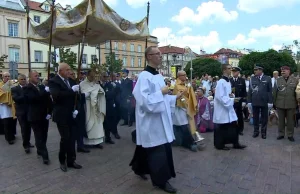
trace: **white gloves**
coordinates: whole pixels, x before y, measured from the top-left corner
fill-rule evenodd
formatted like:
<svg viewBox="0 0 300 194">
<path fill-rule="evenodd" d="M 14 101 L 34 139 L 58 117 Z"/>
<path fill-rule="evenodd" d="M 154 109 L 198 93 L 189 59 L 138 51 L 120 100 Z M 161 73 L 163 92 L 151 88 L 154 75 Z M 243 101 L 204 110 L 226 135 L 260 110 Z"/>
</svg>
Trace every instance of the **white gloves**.
<svg viewBox="0 0 300 194">
<path fill-rule="evenodd" d="M 249 103 L 247 104 L 248 108 L 252 108 L 252 103 Z"/>
<path fill-rule="evenodd" d="M 48 85 L 47 87 L 46 85 L 45 90 L 46 92 L 50 92 Z"/>
<path fill-rule="evenodd" d="M 273 106 L 273 104 L 269 104 L 268 102 L 268 108 L 272 108 Z"/>
<path fill-rule="evenodd" d="M 88 92 L 86 93 L 84 93 L 86 98 L 90 96 L 90 93 Z"/>
<path fill-rule="evenodd" d="M 242 106 L 243 108 L 247 105 L 246 104 L 245 102 L 242 102 Z"/>
<path fill-rule="evenodd" d="M 47 120 L 51 119 L 51 115 L 47 114 L 46 119 Z"/>
<path fill-rule="evenodd" d="M 79 90 L 79 85 L 74 85 L 73 87 L 72 85 L 72 89 L 74 92 L 78 92 Z"/>
<path fill-rule="evenodd" d="M 78 113 L 78 111 L 76 109 L 73 113 L 73 118 L 75 119 Z"/>
</svg>

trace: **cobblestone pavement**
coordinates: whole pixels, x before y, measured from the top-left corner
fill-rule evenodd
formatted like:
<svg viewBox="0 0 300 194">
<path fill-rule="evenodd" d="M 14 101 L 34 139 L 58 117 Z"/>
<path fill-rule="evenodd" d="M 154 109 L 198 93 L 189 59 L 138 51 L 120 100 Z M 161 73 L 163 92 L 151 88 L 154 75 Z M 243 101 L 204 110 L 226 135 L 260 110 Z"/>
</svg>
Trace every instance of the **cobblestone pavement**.
<svg viewBox="0 0 300 194">
<path fill-rule="evenodd" d="M 179 189 L 179 193 L 273 193 L 300 193 L 300 134 L 299 129 L 294 130 L 296 142 L 292 143 L 285 139 L 280 141 L 276 140 L 276 126 L 269 127 L 267 139 L 251 138 L 252 127 L 246 124 L 245 135 L 241 137 L 241 142 L 249 147 L 243 151 L 239 150 L 219 151 L 213 148 L 213 133 L 204 134 L 207 146 L 203 151 L 194 153 L 182 148 L 174 148 L 173 152 L 177 177 L 170 182 Z M 103 150 L 93 150 L 88 154 L 77 154 L 77 162 L 83 165 L 83 170 L 70 170 L 65 174 L 59 169 L 58 156 L 59 136 L 55 126 L 52 122 L 49 131 L 48 146 L 51 162 L 49 166 L 43 165 L 41 159 L 37 159 L 34 147 L 32 154 L 27 155 L 22 148 L 20 134 L 18 130 L 17 141 L 16 145 L 8 145 L 1 135 L 0 146 L 0 192 L 5 193 L 136 193 L 162 193 L 162 191 L 152 187 L 151 181 L 144 181 L 135 176 L 128 166 L 135 148 L 130 136 L 131 128 L 125 127 L 118 127 L 122 140 L 116 140 L 116 145 L 105 145 Z"/>
</svg>

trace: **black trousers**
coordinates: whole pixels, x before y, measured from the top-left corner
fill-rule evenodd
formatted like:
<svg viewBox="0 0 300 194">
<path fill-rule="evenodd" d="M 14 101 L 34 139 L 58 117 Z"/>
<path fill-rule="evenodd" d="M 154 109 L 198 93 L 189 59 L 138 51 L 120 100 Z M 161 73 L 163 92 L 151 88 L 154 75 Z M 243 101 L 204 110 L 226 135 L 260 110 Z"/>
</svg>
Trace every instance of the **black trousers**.
<svg viewBox="0 0 300 194">
<path fill-rule="evenodd" d="M 4 128 L 2 119 L 0 119 L 0 135 L 4 135 Z"/>
<path fill-rule="evenodd" d="M 45 159 L 49 159 L 48 152 L 46 144 L 47 144 L 48 131 L 49 125 L 49 121 L 45 119 L 46 120 L 30 122 L 30 124 L 33 130 L 35 138 L 35 143 L 37 150 L 37 154 L 41 156 Z"/>
<path fill-rule="evenodd" d="M 174 132 L 175 138 L 174 144 L 178 146 L 181 146 L 190 149 L 191 147 L 194 143 L 194 139 L 190 131 L 189 126 L 190 125 L 185 125 L 179 126 L 173 125 Z"/>
<path fill-rule="evenodd" d="M 232 123 L 219 124 L 215 125 L 217 126 L 214 132 L 214 144 L 215 148 L 220 149 L 225 148 L 223 147 L 227 144 L 231 144 L 236 145 L 239 143 L 239 133 L 238 126 L 236 122 L 232 122 Z"/>
<path fill-rule="evenodd" d="M 4 130 L 5 137 L 6 141 L 10 142 L 11 141 L 15 140 L 15 127 L 16 129 L 15 123 L 13 118 L 11 117 L 12 118 L 8 118 L 2 119 L 2 122 Z"/>
<path fill-rule="evenodd" d="M 254 130 L 254 134 L 259 134 L 259 124 L 261 121 L 261 133 L 262 135 L 266 135 L 267 131 L 268 117 L 268 110 L 269 110 L 268 106 L 253 106 L 253 118 Z M 261 115 L 261 119 L 260 117 Z"/>
<path fill-rule="evenodd" d="M 72 164 L 76 159 L 75 144 L 76 135 L 75 128 L 71 123 L 63 122 L 57 122 L 57 127 L 61 137 L 60 144 L 59 156 L 59 160 L 61 164 L 65 164 L 66 161 L 68 164 Z"/>
<path fill-rule="evenodd" d="M 237 115 L 238 119 L 238 128 L 239 132 L 243 132 L 244 128 L 244 123 L 243 110 L 242 105 L 243 104 L 239 103 L 234 105 L 235 111 Z"/>
<path fill-rule="evenodd" d="M 123 107 L 125 106 L 121 107 L 121 117 L 124 121 L 124 124 L 128 124 L 129 120 L 130 120 L 130 116 L 131 116 L 129 111 L 128 108 L 129 107 Z"/>
<path fill-rule="evenodd" d="M 103 124 L 105 135 L 105 141 L 111 140 L 110 133 L 115 134 L 113 135 L 118 134 L 117 127 L 117 123 L 118 125 L 117 120 L 118 118 L 115 116 L 106 116 Z"/>
<path fill-rule="evenodd" d="M 31 130 L 31 126 L 27 119 L 27 115 L 25 114 L 23 115 L 21 115 L 17 116 L 18 121 L 21 129 L 22 138 L 23 142 L 23 146 L 24 148 L 28 148 L 30 146 Z"/>
</svg>

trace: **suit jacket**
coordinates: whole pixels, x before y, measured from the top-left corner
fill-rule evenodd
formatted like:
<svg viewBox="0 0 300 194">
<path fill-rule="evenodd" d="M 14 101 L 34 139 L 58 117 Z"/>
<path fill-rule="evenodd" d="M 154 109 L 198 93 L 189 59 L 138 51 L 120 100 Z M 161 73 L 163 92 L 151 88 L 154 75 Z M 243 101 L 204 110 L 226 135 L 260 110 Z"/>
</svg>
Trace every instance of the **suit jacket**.
<svg viewBox="0 0 300 194">
<path fill-rule="evenodd" d="M 116 98 L 117 98 L 116 94 L 117 86 L 115 85 L 111 82 L 107 82 L 103 84 L 102 83 L 102 88 L 103 88 L 105 92 L 106 104 L 106 117 L 116 116 Z"/>
<path fill-rule="evenodd" d="M 45 91 L 45 86 L 41 85 L 35 86 L 33 84 L 29 83 L 25 88 L 24 86 L 24 94 L 27 100 L 28 106 L 27 118 L 29 122 L 41 121 L 46 120 L 47 113 L 48 114 L 52 115 L 52 100 L 50 96 L 50 93 Z M 36 88 L 38 86 L 39 90 Z"/>
<path fill-rule="evenodd" d="M 49 80 L 48 85 L 49 86 L 53 101 L 53 121 L 56 122 L 65 122 L 69 125 L 73 120 L 72 114 L 74 110 L 75 100 L 76 93 L 70 88 L 66 85 L 66 83 L 58 76 L 60 75 L 56 75 L 55 77 Z M 73 83 L 75 82 L 69 79 L 69 83 L 71 87 L 76 84 Z"/>
<path fill-rule="evenodd" d="M 133 81 L 128 78 L 121 80 L 121 92 L 120 96 L 121 102 L 120 102 L 122 107 L 127 107 L 128 109 L 128 105 L 127 100 L 130 100 L 131 96 L 132 98 L 133 85 Z"/>
<path fill-rule="evenodd" d="M 116 85 L 116 90 L 115 88 L 116 94 L 116 106 L 119 107 L 120 107 L 121 99 L 121 84 L 118 82 L 114 82 Z"/>
<path fill-rule="evenodd" d="M 268 106 L 268 102 L 269 104 L 273 103 L 272 90 L 272 84 L 271 79 L 269 76 L 263 75 L 261 79 L 260 79 L 256 76 L 251 77 L 249 85 L 248 98 L 248 102 L 253 104 L 251 105 L 253 106 Z"/>
<path fill-rule="evenodd" d="M 234 92 L 235 97 L 239 97 L 242 99 L 239 102 L 235 103 L 235 106 L 242 105 L 242 102 L 247 102 L 247 97 L 246 84 L 245 79 L 238 77 L 236 82 L 235 80 L 234 82 L 234 78 L 230 78 L 231 87 L 234 88 L 235 88 L 235 94 Z"/>
<path fill-rule="evenodd" d="M 26 115 L 26 114 L 28 110 L 28 106 L 27 101 L 25 97 L 23 88 L 19 85 L 17 86 L 16 86 L 11 89 L 12 95 L 12 97 L 15 103 L 16 109 L 16 116 L 21 116 Z"/>
</svg>

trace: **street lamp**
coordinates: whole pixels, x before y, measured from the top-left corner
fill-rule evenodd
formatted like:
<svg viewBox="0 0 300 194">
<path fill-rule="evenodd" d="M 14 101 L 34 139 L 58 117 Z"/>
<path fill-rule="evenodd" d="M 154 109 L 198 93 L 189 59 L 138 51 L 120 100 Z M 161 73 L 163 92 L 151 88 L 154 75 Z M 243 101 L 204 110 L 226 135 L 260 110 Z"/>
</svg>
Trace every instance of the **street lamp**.
<svg viewBox="0 0 300 194">
<path fill-rule="evenodd" d="M 191 76 L 190 80 L 191 78 L 191 82 L 192 84 L 192 79 L 193 75 L 192 70 L 193 72 L 193 58 L 191 57 L 195 56 L 190 47 L 187 46 L 187 48 L 186 46 L 184 50 L 185 54 L 189 54 L 191 65 L 190 70 Z"/>
</svg>

